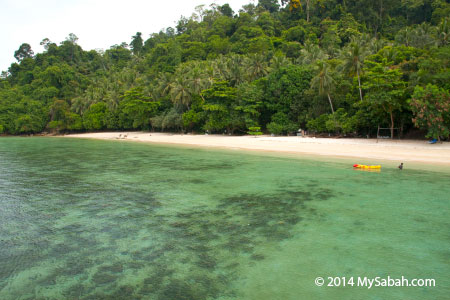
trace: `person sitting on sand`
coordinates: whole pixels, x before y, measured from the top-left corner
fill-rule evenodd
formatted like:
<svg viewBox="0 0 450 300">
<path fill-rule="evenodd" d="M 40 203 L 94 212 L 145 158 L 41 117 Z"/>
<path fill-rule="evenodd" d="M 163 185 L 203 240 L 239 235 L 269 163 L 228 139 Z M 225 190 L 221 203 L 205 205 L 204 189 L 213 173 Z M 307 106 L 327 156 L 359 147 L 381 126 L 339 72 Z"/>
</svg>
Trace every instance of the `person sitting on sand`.
<svg viewBox="0 0 450 300">
<path fill-rule="evenodd" d="M 402 163 L 397 167 L 401 170 L 403 169 L 403 163 Z"/>
</svg>

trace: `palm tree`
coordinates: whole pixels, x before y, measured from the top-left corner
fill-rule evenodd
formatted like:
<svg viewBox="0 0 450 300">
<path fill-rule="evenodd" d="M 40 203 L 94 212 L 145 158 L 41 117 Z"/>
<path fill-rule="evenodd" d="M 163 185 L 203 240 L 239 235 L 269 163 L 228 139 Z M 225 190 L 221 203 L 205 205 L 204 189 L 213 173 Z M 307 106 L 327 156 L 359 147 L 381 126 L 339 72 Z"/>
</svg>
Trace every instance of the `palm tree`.
<svg viewBox="0 0 450 300">
<path fill-rule="evenodd" d="M 201 92 L 206 89 L 210 88 L 214 81 L 212 76 L 211 78 L 211 73 L 208 67 L 203 63 L 193 62 L 191 68 L 187 74 L 186 72 L 186 78 L 188 86 L 189 91 L 191 95 L 199 95 L 203 98 Z"/>
<path fill-rule="evenodd" d="M 352 39 L 352 40 L 346 49 L 342 53 L 343 63 L 341 67 L 343 71 L 351 75 L 357 74 L 359 88 L 360 94 L 360 99 L 362 102 L 362 92 L 360 76 L 362 72 L 363 67 L 363 63 L 366 55 L 366 50 L 362 43 L 356 39 Z"/>
<path fill-rule="evenodd" d="M 72 99 L 71 102 L 71 110 L 76 113 L 81 115 L 87 110 L 87 106 L 88 107 L 86 102 L 82 96 L 78 96 L 78 97 Z"/>
<path fill-rule="evenodd" d="M 192 68 L 186 75 L 189 86 L 189 88 L 192 94 L 200 94 L 202 90 L 203 90 L 208 87 L 208 81 L 206 80 L 206 76 L 202 70 L 200 65 L 194 65 Z"/>
<path fill-rule="evenodd" d="M 204 72 L 206 82 L 208 87 L 212 86 L 215 80 L 215 72 L 214 68 L 215 66 L 214 62 L 209 61 L 205 61 L 202 67 Z"/>
<path fill-rule="evenodd" d="M 190 104 L 192 100 L 192 96 L 189 90 L 189 85 L 187 79 L 183 76 L 178 76 L 171 84 L 170 94 L 172 102 L 176 104 L 186 105 L 187 108 L 190 109 Z"/>
<path fill-rule="evenodd" d="M 382 49 L 387 45 L 387 42 L 385 40 L 376 38 L 372 38 L 368 43 L 368 51 L 372 54 L 376 53 Z"/>
<path fill-rule="evenodd" d="M 267 67 L 268 69 L 267 63 L 265 57 L 261 54 L 252 54 L 248 56 L 247 64 L 247 68 L 250 79 L 252 81 L 258 78 L 265 76 L 267 73 Z"/>
<path fill-rule="evenodd" d="M 108 90 L 105 96 L 105 100 L 107 104 L 109 110 L 114 111 L 119 105 L 120 99 L 122 95 L 122 93 L 117 89 Z"/>
<path fill-rule="evenodd" d="M 440 46 L 444 46 L 448 44 L 449 42 L 450 28 L 449 19 L 448 17 L 444 19 L 443 19 L 437 28 L 438 32 L 438 37 Z"/>
<path fill-rule="evenodd" d="M 273 70 L 278 70 L 284 67 L 289 67 L 287 66 L 291 65 L 291 61 L 287 58 L 285 56 L 277 55 L 273 57 L 270 62 L 270 69 Z"/>
<path fill-rule="evenodd" d="M 413 38 L 413 33 L 409 27 L 405 27 L 405 28 L 401 30 L 396 34 L 395 39 L 397 43 L 402 44 L 403 44 L 408 47 L 411 45 Z"/>
<path fill-rule="evenodd" d="M 230 59 L 228 62 L 228 66 L 229 74 L 231 75 L 230 82 L 233 86 L 236 86 L 243 82 L 244 82 L 244 72 L 243 67 L 245 64 L 245 58 L 241 55 L 235 54 L 230 57 Z"/>
<path fill-rule="evenodd" d="M 155 90 L 155 94 L 157 94 L 159 98 L 159 96 L 164 96 L 170 93 L 170 90 L 172 86 L 171 84 L 172 82 L 172 77 L 170 73 L 163 72 L 165 73 L 159 73 L 157 80 L 157 84 Z"/>
<path fill-rule="evenodd" d="M 436 30 L 434 27 L 426 23 L 423 23 L 419 25 L 413 30 L 413 39 L 412 41 L 414 46 L 418 48 L 425 48 L 431 46 L 436 43 L 436 41 L 434 37 L 436 34 L 435 30 Z"/>
<path fill-rule="evenodd" d="M 398 55 L 398 52 L 395 47 L 386 47 L 381 53 L 381 54 L 385 59 L 386 57 L 387 62 L 395 62 L 396 59 Z"/>
<path fill-rule="evenodd" d="M 318 72 L 316 76 L 312 79 L 311 84 L 311 88 L 316 89 L 318 89 L 319 93 L 319 95 L 327 95 L 331 109 L 331 110 L 334 115 L 334 110 L 330 94 L 332 90 L 333 90 L 335 86 L 335 82 L 331 75 L 329 70 L 328 68 L 328 64 L 324 61 L 318 61 L 317 64 L 318 68 Z"/>
<path fill-rule="evenodd" d="M 229 58 L 223 55 L 222 55 L 213 61 L 213 77 L 225 80 L 227 80 L 231 77 L 229 75 L 228 64 Z"/>
<path fill-rule="evenodd" d="M 319 46 L 308 41 L 304 44 L 304 48 L 301 51 L 301 56 L 297 59 L 297 63 L 304 64 L 313 64 L 317 61 L 320 60 L 326 60 L 328 57 L 328 55 L 324 53 L 324 52 Z"/>
</svg>

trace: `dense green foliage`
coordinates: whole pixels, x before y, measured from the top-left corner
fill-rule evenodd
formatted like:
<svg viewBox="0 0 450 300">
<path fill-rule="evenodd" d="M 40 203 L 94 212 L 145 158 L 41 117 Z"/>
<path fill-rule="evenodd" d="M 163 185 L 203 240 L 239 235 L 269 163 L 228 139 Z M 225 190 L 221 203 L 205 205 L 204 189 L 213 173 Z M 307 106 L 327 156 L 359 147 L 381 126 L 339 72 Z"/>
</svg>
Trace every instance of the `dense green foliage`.
<svg viewBox="0 0 450 300">
<path fill-rule="evenodd" d="M 448 96 L 450 87 L 449 56 L 450 2 L 443 0 L 406 0 L 402 1 L 282 0 L 260 0 L 258 5 L 247 4 L 237 14 L 227 5 L 198 6 L 191 18 L 182 17 L 175 27 L 153 34 L 145 41 L 139 31 L 133 36 L 129 46 L 124 42 L 105 51 L 84 51 L 77 43 L 78 38 L 72 33 L 59 46 L 45 38 L 41 43 L 46 51 L 35 55 L 29 44 L 23 43 L 14 54 L 17 60 L 0 78 L 0 133 L 23 134 L 45 131 L 78 131 L 143 129 L 240 134 L 266 132 L 277 134 L 290 134 L 302 127 L 320 133 L 364 135 L 376 133 L 377 127 L 400 128 L 404 134 L 418 126 L 428 132 L 429 137 L 449 136 Z"/>
<path fill-rule="evenodd" d="M 438 88 L 437 86 L 429 84 L 425 89 L 420 86 L 416 86 L 411 102 L 411 106 L 416 118 L 412 119 L 417 127 L 422 127 L 428 129 L 428 134 L 426 136 L 438 139 L 442 136 L 448 136 L 450 132 L 450 97 L 449 92 Z"/>
</svg>

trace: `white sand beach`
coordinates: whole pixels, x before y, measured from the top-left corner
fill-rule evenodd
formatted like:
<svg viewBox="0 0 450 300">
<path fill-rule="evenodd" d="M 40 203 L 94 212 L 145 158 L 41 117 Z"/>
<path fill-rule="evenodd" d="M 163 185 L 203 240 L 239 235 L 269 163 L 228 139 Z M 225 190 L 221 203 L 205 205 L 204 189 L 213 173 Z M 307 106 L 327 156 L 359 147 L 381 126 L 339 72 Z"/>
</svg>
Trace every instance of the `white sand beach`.
<svg viewBox="0 0 450 300">
<path fill-rule="evenodd" d="M 298 136 L 284 137 L 260 136 L 256 137 L 250 136 L 199 135 L 140 132 L 102 132 L 98 133 L 71 134 L 64 137 L 72 138 L 82 138 L 153 143 L 186 145 L 195 146 L 221 148 L 264 151 L 294 154 L 296 156 L 314 155 L 347 158 L 356 158 L 355 163 L 375 163 L 380 160 L 396 162 L 427 164 L 437 166 L 450 167 L 450 143 L 446 142 L 434 144 L 429 144 L 425 141 L 411 140 L 398 140 L 380 139 L 377 143 L 377 139 L 331 138 L 297 137 Z"/>
</svg>

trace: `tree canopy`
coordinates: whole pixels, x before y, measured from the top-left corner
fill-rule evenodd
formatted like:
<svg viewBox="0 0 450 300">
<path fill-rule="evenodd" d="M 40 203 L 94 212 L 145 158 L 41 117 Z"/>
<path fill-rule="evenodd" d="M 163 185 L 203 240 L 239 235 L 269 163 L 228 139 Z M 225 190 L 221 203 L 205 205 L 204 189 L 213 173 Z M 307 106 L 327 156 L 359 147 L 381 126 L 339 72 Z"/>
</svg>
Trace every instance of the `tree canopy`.
<svg viewBox="0 0 450 300">
<path fill-rule="evenodd" d="M 375 134 L 379 127 L 398 128 L 403 135 L 417 131 L 423 136 L 449 138 L 448 96 L 450 85 L 449 59 L 450 55 L 449 28 L 450 3 L 442 0 L 370 1 L 315 0 L 293 1 L 260 0 L 257 4 L 246 4 L 236 13 L 227 5 L 198 6 L 190 17 L 181 17 L 174 29 L 170 27 L 144 38 L 141 32 L 130 33 L 131 41 L 116 44 L 104 51 L 85 51 L 77 43 L 78 37 L 72 33 L 58 45 L 45 37 L 41 43 L 45 50 L 35 54 L 28 43 L 22 43 L 13 55 L 17 59 L 0 78 L 0 134 L 26 134 L 47 131 L 59 132 L 101 130 L 163 130 L 242 134 L 256 133 L 290 134 L 303 127 L 318 133 L 360 135 Z"/>
</svg>

